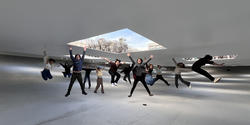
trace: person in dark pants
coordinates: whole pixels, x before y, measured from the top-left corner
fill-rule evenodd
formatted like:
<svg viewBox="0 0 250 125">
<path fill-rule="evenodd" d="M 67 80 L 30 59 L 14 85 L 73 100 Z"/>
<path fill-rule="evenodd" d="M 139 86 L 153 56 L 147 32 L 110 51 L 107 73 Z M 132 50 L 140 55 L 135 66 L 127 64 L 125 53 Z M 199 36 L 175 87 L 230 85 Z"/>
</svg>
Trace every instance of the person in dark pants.
<svg viewBox="0 0 250 125">
<path fill-rule="evenodd" d="M 124 73 L 124 76 L 123 80 L 127 82 L 127 78 L 126 80 L 127 77 L 129 82 L 131 85 L 130 72 L 131 72 L 133 67 L 134 67 L 133 63 L 131 66 L 129 65 L 124 68 L 120 73 Z"/>
<path fill-rule="evenodd" d="M 87 66 L 86 68 L 82 68 L 82 70 L 85 70 L 85 75 L 83 85 L 84 83 L 84 87 L 87 80 L 88 80 L 89 88 L 90 90 L 91 86 L 91 83 L 90 74 L 92 70 L 97 70 L 95 69 L 90 68 Z"/>
<path fill-rule="evenodd" d="M 221 77 L 217 78 L 215 78 L 212 76 L 206 71 L 201 68 L 203 66 L 207 64 L 215 65 L 219 66 L 223 66 L 224 64 L 225 63 L 219 64 L 218 64 L 212 61 L 213 57 L 210 55 L 206 55 L 202 58 L 201 58 L 192 65 L 192 69 L 193 71 L 198 73 L 206 77 L 215 83 L 219 82 L 221 79 Z"/>
<path fill-rule="evenodd" d="M 78 54 L 75 55 L 75 57 L 73 57 L 72 52 L 72 48 L 71 46 L 69 50 L 71 61 L 72 59 L 73 65 L 73 73 L 71 77 L 71 80 L 69 85 L 68 90 L 65 96 L 66 97 L 68 97 L 70 94 L 70 92 L 76 79 L 77 79 L 81 87 L 82 93 L 82 94 L 87 95 L 86 91 L 85 93 L 85 88 L 82 82 L 82 73 L 81 75 L 82 65 L 83 63 L 86 50 L 86 47 L 84 47 L 84 51 L 83 52 L 82 57 Z"/>
<path fill-rule="evenodd" d="M 161 80 L 168 86 L 170 86 L 170 84 L 164 79 L 162 75 L 161 66 L 159 65 L 157 65 L 156 72 L 156 78 L 154 80 L 153 84 L 151 84 L 151 86 L 155 84 L 154 83 L 160 79 Z"/>
<path fill-rule="evenodd" d="M 117 59 L 116 58 L 115 62 L 113 62 L 110 60 L 106 58 L 104 58 L 108 63 L 109 61 L 110 66 L 109 73 L 111 76 L 111 82 L 112 86 L 117 86 L 117 84 L 120 78 L 120 75 L 117 71 L 121 63 L 121 61 Z"/>
<path fill-rule="evenodd" d="M 181 75 L 181 72 L 190 71 L 191 71 L 191 69 L 185 68 L 185 64 L 181 62 L 179 63 L 178 64 L 174 58 L 172 58 L 172 59 L 176 66 L 175 71 L 174 69 L 175 75 L 175 84 L 177 89 L 179 87 L 178 80 L 179 80 L 190 88 L 191 88 L 191 83 L 183 79 Z"/>
<path fill-rule="evenodd" d="M 43 71 L 41 71 L 42 78 L 46 81 L 49 79 L 52 79 L 53 77 L 51 74 L 50 70 L 51 70 L 53 65 L 55 62 L 55 60 L 53 59 L 48 59 L 48 57 L 46 51 L 42 52 L 44 53 L 44 58 L 43 56 L 44 64 L 45 65 Z"/>
<path fill-rule="evenodd" d="M 129 52 L 127 55 L 130 59 L 132 62 L 134 66 L 133 70 L 134 78 L 135 78 L 134 81 L 133 86 L 130 92 L 130 96 L 129 94 L 128 97 L 131 97 L 136 87 L 138 82 L 141 81 L 142 85 L 143 84 L 149 95 L 149 96 L 153 96 L 153 94 L 152 94 L 147 86 L 146 82 L 145 81 L 145 75 L 146 73 L 145 66 L 153 57 L 153 55 L 151 55 L 149 59 L 144 63 L 143 64 L 143 60 L 140 58 L 137 59 L 137 62 L 134 61 L 131 56 Z"/>
<path fill-rule="evenodd" d="M 71 70 L 70 72 L 72 65 L 73 67 L 72 63 L 71 65 L 67 62 L 63 63 L 65 64 L 60 63 L 60 64 L 65 70 L 66 71 L 62 72 L 65 78 L 67 77 L 70 78 L 72 74 L 71 75 Z"/>
</svg>

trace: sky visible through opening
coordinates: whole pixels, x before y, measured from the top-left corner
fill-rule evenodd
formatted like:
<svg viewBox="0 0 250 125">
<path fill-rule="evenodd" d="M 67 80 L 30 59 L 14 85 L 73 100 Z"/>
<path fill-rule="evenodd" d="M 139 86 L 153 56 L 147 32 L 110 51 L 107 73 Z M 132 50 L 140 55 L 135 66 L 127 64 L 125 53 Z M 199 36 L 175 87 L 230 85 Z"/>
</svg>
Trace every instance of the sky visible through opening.
<svg viewBox="0 0 250 125">
<path fill-rule="evenodd" d="M 91 49 L 108 52 L 111 53 L 115 53 L 120 54 L 118 53 L 137 52 L 144 51 L 157 50 L 166 49 L 166 48 L 151 40 L 131 30 L 127 29 L 122 29 L 120 30 L 108 33 L 101 35 L 95 36 L 90 38 L 77 41 L 68 43 L 70 45 L 77 46 L 81 47 L 85 45 L 86 46 L 90 49 Z"/>
</svg>

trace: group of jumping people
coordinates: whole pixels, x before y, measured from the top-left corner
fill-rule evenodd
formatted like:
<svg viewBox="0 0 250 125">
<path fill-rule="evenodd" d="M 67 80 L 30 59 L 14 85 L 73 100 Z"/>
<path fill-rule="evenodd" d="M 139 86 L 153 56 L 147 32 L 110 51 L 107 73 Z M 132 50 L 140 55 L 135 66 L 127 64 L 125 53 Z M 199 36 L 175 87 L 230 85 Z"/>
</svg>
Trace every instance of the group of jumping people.
<svg viewBox="0 0 250 125">
<path fill-rule="evenodd" d="M 108 71 L 111 77 L 111 85 L 116 87 L 121 76 L 120 73 L 124 73 L 123 81 L 127 81 L 131 84 L 130 74 L 132 71 L 134 80 L 130 93 L 127 97 L 131 97 L 138 83 L 141 82 L 147 91 L 149 96 L 153 96 L 147 85 L 152 86 L 158 80 L 162 80 L 167 86 L 171 85 L 163 78 L 162 73 L 161 66 L 157 64 L 156 72 L 156 76 L 157 77 L 153 78 L 153 72 L 154 68 L 153 64 L 148 64 L 153 58 L 153 54 L 144 62 L 142 58 L 138 58 L 135 62 L 130 53 L 128 53 L 127 56 L 131 60 L 132 64 L 126 66 L 119 74 L 118 71 L 119 67 L 124 63 L 117 59 L 114 62 L 106 58 L 102 58 L 109 63 L 110 67 L 109 71 Z M 82 57 L 79 53 L 73 56 L 72 51 L 72 47 L 69 48 L 70 58 L 72 62 L 71 66 L 67 61 L 65 64 L 60 63 L 65 70 L 63 73 L 64 77 L 71 77 L 71 78 L 65 97 L 69 96 L 74 83 L 77 78 L 80 85 L 83 95 L 88 95 L 85 91 L 85 83 L 88 79 L 89 87 L 90 89 L 91 85 L 90 74 L 92 70 L 96 70 L 97 80 L 97 84 L 94 92 L 95 94 L 101 85 L 101 92 L 104 93 L 102 74 L 103 68 L 98 66 L 94 69 L 93 67 L 92 69 L 87 66 L 86 68 L 83 68 L 83 64 L 86 50 L 86 46 L 83 49 Z M 220 78 L 215 78 L 208 73 L 208 72 L 201 68 L 203 66 L 207 64 L 222 66 L 225 64 L 219 64 L 212 61 L 213 57 L 209 54 L 198 60 L 193 64 L 191 69 L 185 67 L 185 64 L 181 62 L 178 63 L 174 58 L 172 60 L 176 66 L 174 71 L 175 75 L 175 85 L 177 89 L 179 87 L 178 80 L 179 80 L 189 87 L 191 87 L 191 83 L 183 79 L 181 73 L 187 71 L 193 71 L 198 73 L 206 77 L 210 80 L 216 83 L 222 79 Z M 45 51 L 44 53 L 44 59 L 45 65 L 44 69 L 41 73 L 44 80 L 51 79 L 53 78 L 50 72 L 52 65 L 56 61 L 53 59 L 48 59 Z M 85 70 L 84 84 L 82 78 L 81 70 Z M 73 72 L 71 75 L 70 69 L 73 65 Z"/>
</svg>

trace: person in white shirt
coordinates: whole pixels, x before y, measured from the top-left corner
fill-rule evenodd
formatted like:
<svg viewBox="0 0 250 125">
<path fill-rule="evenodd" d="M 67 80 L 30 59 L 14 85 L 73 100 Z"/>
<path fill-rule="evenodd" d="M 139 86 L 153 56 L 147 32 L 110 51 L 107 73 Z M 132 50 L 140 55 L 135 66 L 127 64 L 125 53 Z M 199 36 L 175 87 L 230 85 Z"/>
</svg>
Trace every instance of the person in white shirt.
<svg viewBox="0 0 250 125">
<path fill-rule="evenodd" d="M 174 71 L 175 75 L 175 84 L 177 89 L 179 85 L 178 83 L 178 79 L 179 80 L 190 88 L 191 88 L 191 83 L 183 79 L 181 75 L 181 72 L 185 72 L 192 71 L 191 69 L 185 68 L 185 64 L 181 62 L 179 63 L 178 64 L 174 58 L 172 58 L 172 59 L 176 66 Z"/>
<path fill-rule="evenodd" d="M 50 72 L 50 70 L 51 70 L 53 65 L 55 62 L 55 60 L 53 59 L 48 59 L 48 57 L 46 51 L 43 52 L 44 54 L 43 58 L 44 62 L 44 67 L 43 71 L 41 71 L 42 78 L 46 81 L 46 80 L 50 79 L 54 78 L 53 77 Z"/>
</svg>

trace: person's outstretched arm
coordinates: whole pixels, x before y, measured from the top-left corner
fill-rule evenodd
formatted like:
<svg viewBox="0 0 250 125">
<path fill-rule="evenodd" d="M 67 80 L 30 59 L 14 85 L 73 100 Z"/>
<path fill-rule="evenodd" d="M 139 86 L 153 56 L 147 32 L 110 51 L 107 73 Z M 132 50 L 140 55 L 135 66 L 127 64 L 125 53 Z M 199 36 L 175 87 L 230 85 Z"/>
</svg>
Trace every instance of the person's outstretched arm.
<svg viewBox="0 0 250 125">
<path fill-rule="evenodd" d="M 107 58 L 103 57 L 102 57 L 105 61 L 110 62 L 108 63 L 113 62 Z"/>
<path fill-rule="evenodd" d="M 150 55 L 150 58 L 144 63 L 142 64 L 145 65 L 150 62 L 153 57 L 153 55 Z"/>
<path fill-rule="evenodd" d="M 132 63 L 133 66 L 135 63 L 135 62 L 131 56 L 130 52 L 129 54 L 128 52 L 127 55 L 131 61 Z"/>
<path fill-rule="evenodd" d="M 224 63 L 219 64 L 214 62 L 213 63 L 212 65 L 223 66 L 224 66 Z"/>
<path fill-rule="evenodd" d="M 48 62 L 48 57 L 46 51 L 44 49 L 43 54 L 43 59 L 45 66 Z"/>
<path fill-rule="evenodd" d="M 175 59 L 176 58 L 172 58 L 173 61 L 176 66 L 177 64 L 177 63 Z"/>
<path fill-rule="evenodd" d="M 86 46 L 83 48 L 82 61 L 83 62 L 84 61 L 86 50 L 87 49 Z"/>
<path fill-rule="evenodd" d="M 75 57 L 74 59 L 72 52 L 72 47 L 70 45 L 69 49 L 70 57 L 72 61 L 75 61 Z"/>
<path fill-rule="evenodd" d="M 61 63 L 59 63 L 61 66 L 65 68 L 65 65 Z"/>
</svg>

